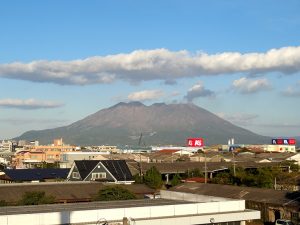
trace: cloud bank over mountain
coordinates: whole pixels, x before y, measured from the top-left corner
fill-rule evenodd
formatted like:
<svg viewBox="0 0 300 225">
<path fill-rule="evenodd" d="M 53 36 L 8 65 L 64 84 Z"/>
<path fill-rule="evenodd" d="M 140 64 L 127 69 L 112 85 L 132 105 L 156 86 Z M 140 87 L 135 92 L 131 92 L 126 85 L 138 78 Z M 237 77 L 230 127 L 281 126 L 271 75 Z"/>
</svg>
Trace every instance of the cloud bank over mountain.
<svg viewBox="0 0 300 225">
<path fill-rule="evenodd" d="M 242 54 L 238 52 L 226 52 L 208 55 L 210 54 L 201 52 L 194 54 L 187 51 L 171 51 L 167 49 L 141 50 L 137 50 L 127 54 L 119 54 L 103 56 L 97 56 L 88 58 L 69 61 L 54 61 L 38 60 L 27 63 L 19 62 L 0 64 L 0 77 L 37 82 L 48 82 L 63 85 L 85 85 L 99 83 L 110 83 L 119 80 L 136 83 L 137 82 L 155 80 L 161 80 L 168 82 L 187 77 L 213 76 L 217 75 L 241 73 L 252 74 L 263 74 L 273 72 L 279 72 L 286 75 L 298 72 L 300 71 L 300 46 L 295 47 L 285 47 L 277 49 L 272 49 L 264 53 L 255 52 Z"/>
</svg>

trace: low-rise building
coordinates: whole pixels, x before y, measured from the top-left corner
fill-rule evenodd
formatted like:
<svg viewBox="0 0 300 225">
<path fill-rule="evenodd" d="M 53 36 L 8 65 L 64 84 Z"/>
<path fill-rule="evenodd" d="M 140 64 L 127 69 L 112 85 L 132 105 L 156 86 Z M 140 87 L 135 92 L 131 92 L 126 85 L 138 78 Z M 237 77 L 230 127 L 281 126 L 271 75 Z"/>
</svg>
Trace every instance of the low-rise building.
<svg viewBox="0 0 300 225">
<path fill-rule="evenodd" d="M 194 194 L 205 195 L 226 198 L 245 200 L 247 208 L 261 211 L 262 215 L 262 222 L 270 222 L 274 223 L 278 219 L 287 219 L 291 220 L 297 225 L 300 221 L 300 192 L 293 192 L 259 188 L 247 187 L 228 185 L 212 184 L 194 183 L 185 183 L 174 187 L 170 189 L 179 193 L 186 192 Z"/>
<path fill-rule="evenodd" d="M 256 210 L 247 209 L 244 200 L 238 199 L 232 199 L 208 196 L 181 192 L 161 191 L 161 198 L 155 199 L 143 199 L 119 201 L 115 202 L 108 201 L 100 203 L 96 202 L 69 204 L 57 205 L 59 204 L 22 207 L 22 211 L 19 207 L 0 208 L 0 223 L 4 225 L 32 224 L 32 221 L 38 221 L 38 225 L 69 224 L 95 224 L 128 225 L 132 224 L 139 225 L 148 225 L 152 224 L 169 225 L 217 224 L 222 225 L 243 225 L 248 221 L 260 219 L 260 212 Z"/>
<path fill-rule="evenodd" d="M 71 168 L 71 167 L 76 160 L 104 160 L 109 158 L 108 156 L 109 152 L 93 152 L 87 151 L 81 152 L 78 151 L 74 152 L 64 152 L 60 154 L 60 161 L 59 159 L 60 168 Z"/>
<path fill-rule="evenodd" d="M 13 142 L 9 140 L 2 140 L 2 142 L 0 144 L 0 152 L 12 152 L 13 150 Z"/>
<path fill-rule="evenodd" d="M 264 151 L 271 152 L 290 152 L 295 153 L 296 151 L 296 146 L 294 145 L 264 145 L 263 148 Z"/>
</svg>

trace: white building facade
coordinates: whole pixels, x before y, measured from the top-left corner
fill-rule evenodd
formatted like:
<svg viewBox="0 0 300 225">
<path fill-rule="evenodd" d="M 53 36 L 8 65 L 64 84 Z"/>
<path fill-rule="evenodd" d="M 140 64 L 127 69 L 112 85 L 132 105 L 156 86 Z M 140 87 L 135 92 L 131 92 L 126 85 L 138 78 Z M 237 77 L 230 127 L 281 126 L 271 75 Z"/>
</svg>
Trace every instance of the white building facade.
<svg viewBox="0 0 300 225">
<path fill-rule="evenodd" d="M 12 152 L 13 150 L 13 142 L 9 140 L 2 140 L 1 144 L 0 145 L 0 152 Z"/>
</svg>

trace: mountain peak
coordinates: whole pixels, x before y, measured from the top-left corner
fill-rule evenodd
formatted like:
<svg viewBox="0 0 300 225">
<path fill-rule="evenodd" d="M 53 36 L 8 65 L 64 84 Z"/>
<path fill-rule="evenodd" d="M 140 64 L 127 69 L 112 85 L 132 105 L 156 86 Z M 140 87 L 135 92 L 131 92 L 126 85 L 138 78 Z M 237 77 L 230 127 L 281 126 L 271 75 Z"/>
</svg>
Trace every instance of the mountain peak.
<svg viewBox="0 0 300 225">
<path fill-rule="evenodd" d="M 138 101 L 132 101 L 127 103 L 125 102 L 120 102 L 109 108 L 115 108 L 125 106 L 129 106 L 129 107 L 133 106 L 137 107 L 135 106 L 145 106 L 144 104 Z"/>
<path fill-rule="evenodd" d="M 41 143 L 50 143 L 53 138 L 62 137 L 69 143 L 83 145 L 97 145 L 101 144 L 114 145 L 136 145 L 141 133 L 143 133 L 143 138 L 147 145 L 163 145 L 167 144 L 180 145 L 184 145 L 187 137 L 203 137 L 206 144 L 220 144 L 227 143 L 228 138 L 234 137 L 240 143 L 266 143 L 270 139 L 255 134 L 243 128 L 238 127 L 206 110 L 196 105 L 189 103 L 177 103 L 172 104 L 158 103 L 146 106 L 142 103 L 137 101 L 131 102 L 121 102 L 109 108 L 103 109 L 81 120 L 64 127 L 39 131 L 35 131 L 27 132 L 17 139 L 39 139 Z"/>
<path fill-rule="evenodd" d="M 164 103 L 155 103 L 151 105 L 154 106 L 158 106 L 158 107 L 162 106 L 166 106 L 166 104 Z"/>
</svg>

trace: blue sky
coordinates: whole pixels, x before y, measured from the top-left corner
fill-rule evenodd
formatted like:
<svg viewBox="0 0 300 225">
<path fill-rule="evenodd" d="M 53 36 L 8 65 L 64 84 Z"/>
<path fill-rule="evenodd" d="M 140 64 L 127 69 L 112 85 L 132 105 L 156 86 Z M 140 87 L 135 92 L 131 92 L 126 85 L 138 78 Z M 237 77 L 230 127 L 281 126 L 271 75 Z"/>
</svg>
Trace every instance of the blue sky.
<svg viewBox="0 0 300 225">
<path fill-rule="evenodd" d="M 300 136 L 299 106 L 300 100 L 300 1 L 230 1 L 226 0 L 192 1 L 59 1 L 12 1 L 0 2 L 0 82 L 1 86 L 0 99 L 0 139 L 15 137 L 28 130 L 51 128 L 69 124 L 97 111 L 123 101 L 139 100 L 148 105 L 158 102 L 175 103 L 192 102 L 236 124 L 259 134 L 280 137 Z"/>
</svg>

